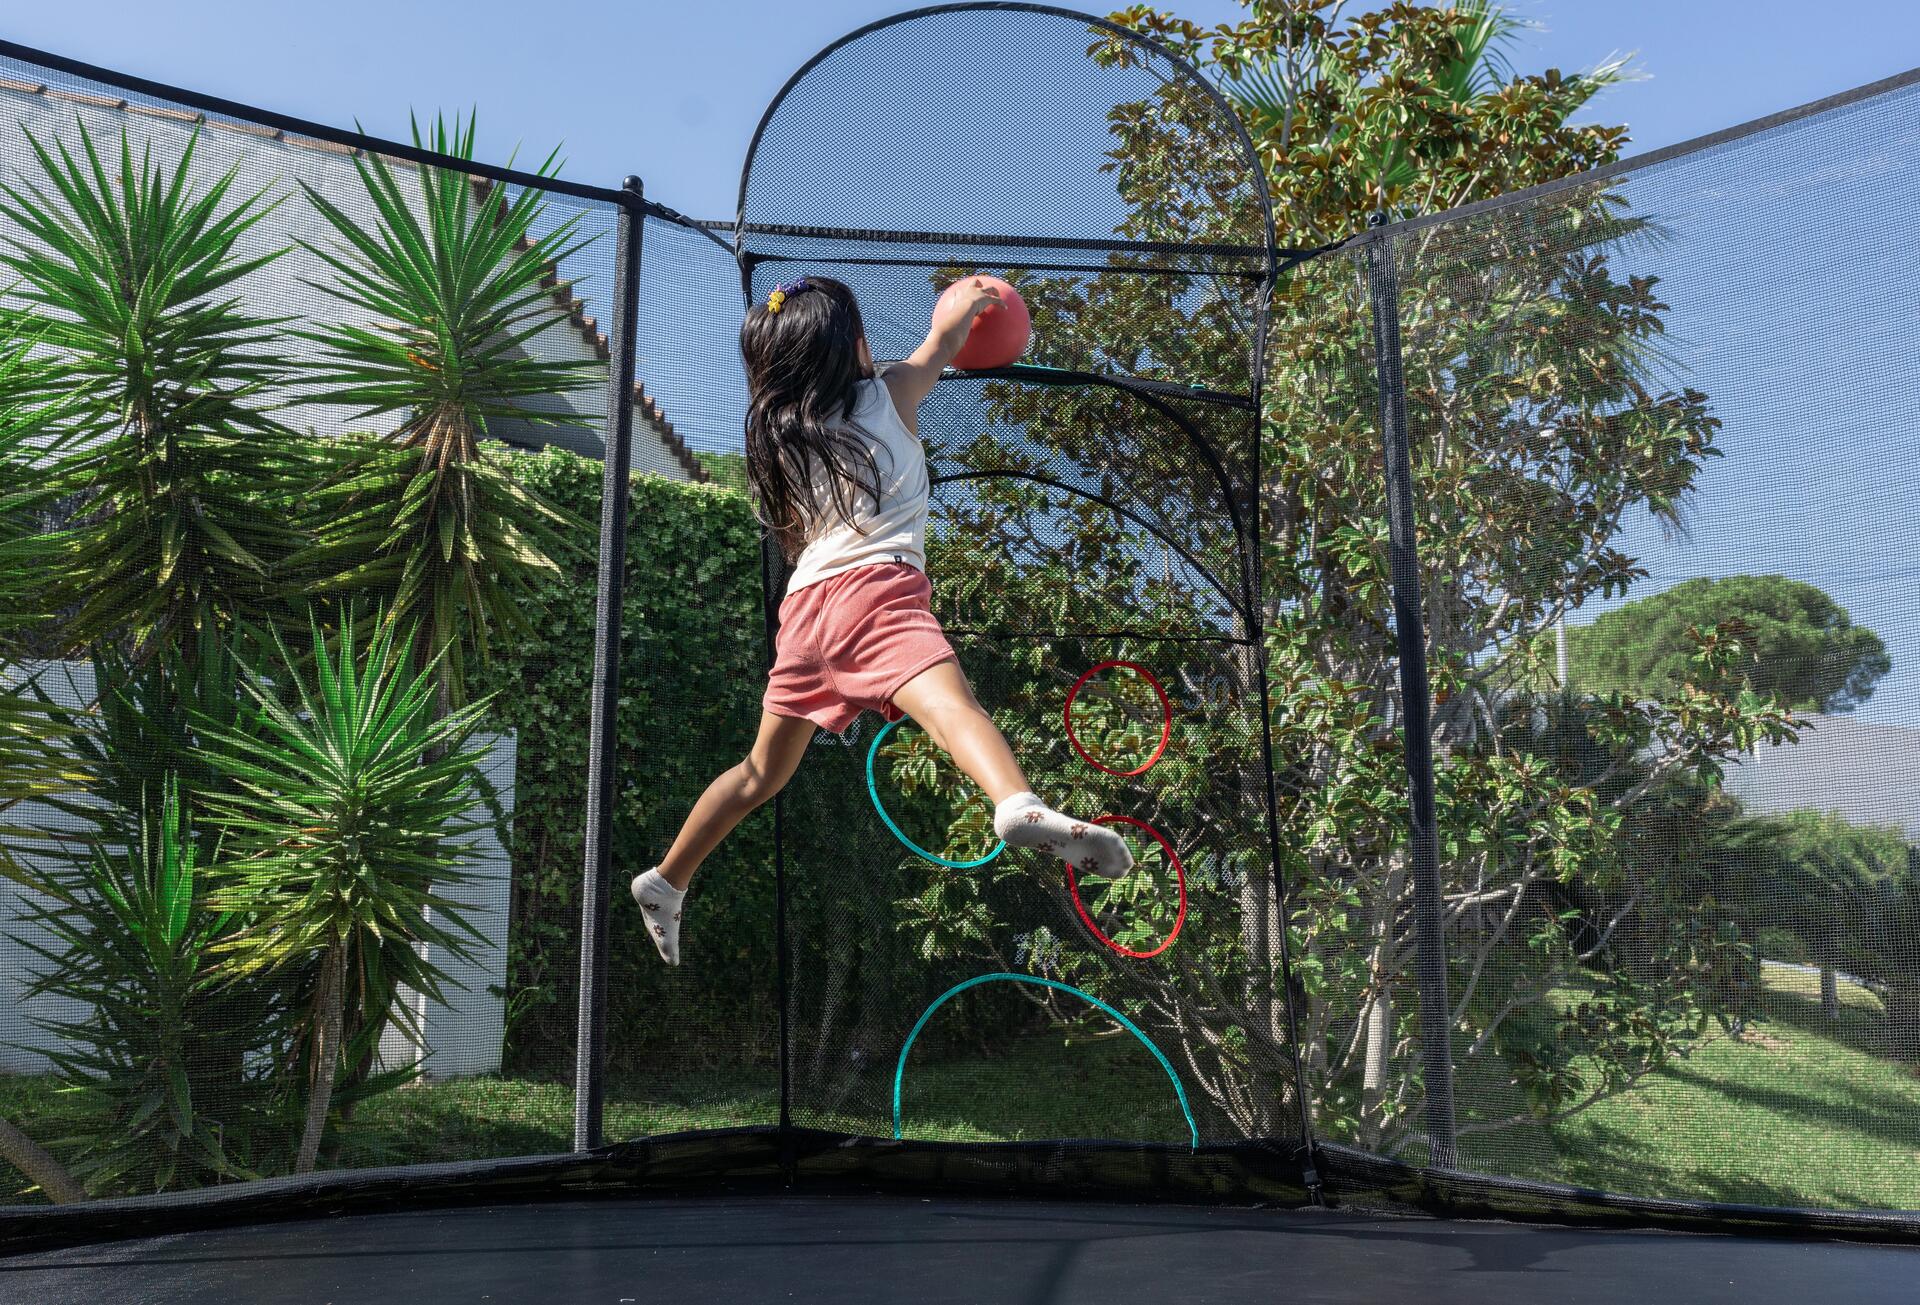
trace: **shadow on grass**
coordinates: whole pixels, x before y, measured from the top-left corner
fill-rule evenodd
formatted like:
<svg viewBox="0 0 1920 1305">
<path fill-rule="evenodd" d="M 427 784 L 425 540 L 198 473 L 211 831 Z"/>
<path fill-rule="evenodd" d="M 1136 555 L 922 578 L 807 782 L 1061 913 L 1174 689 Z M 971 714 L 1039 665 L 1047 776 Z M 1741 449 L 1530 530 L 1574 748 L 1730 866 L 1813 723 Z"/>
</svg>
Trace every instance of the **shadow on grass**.
<svg viewBox="0 0 1920 1305">
<path fill-rule="evenodd" d="M 1682 1063 L 1670 1066 L 1662 1072 L 1665 1081 L 1685 1084 L 1723 1099 L 1760 1108 L 1770 1116 L 1786 1116 L 1830 1130 L 1840 1130 L 1909 1149 L 1910 1157 L 1920 1156 L 1920 1104 L 1912 1096 L 1862 1084 L 1857 1080 L 1828 1079 L 1825 1085 L 1829 1095 L 1790 1086 L 1790 1079 L 1762 1086 L 1701 1073 Z M 1920 1169 L 1920 1158 L 1908 1161 Z"/>
<path fill-rule="evenodd" d="M 1683 1159 L 1649 1139 L 1608 1124 L 1591 1124 L 1581 1133 L 1577 1149 L 1569 1156 L 1569 1173 L 1558 1181 L 1633 1195 L 1793 1208 L 1880 1209 L 1883 1203 L 1858 1192 L 1831 1186 L 1832 1173 L 1809 1175 L 1807 1183 L 1784 1183 L 1714 1165 Z"/>
<path fill-rule="evenodd" d="M 1838 1018 L 1828 1018 L 1816 996 L 1772 985 L 1760 1000 L 1759 1009 L 1765 1020 L 1778 1022 L 1806 1033 L 1830 1039 L 1862 1054 L 1898 1063 L 1889 1050 L 1891 1035 L 1888 1022 L 1877 1001 L 1861 991 L 1858 996 L 1873 1003 L 1869 1006 L 1858 1000 L 1843 1001 Z M 1920 1073 L 1920 1066 L 1908 1065 Z"/>
</svg>

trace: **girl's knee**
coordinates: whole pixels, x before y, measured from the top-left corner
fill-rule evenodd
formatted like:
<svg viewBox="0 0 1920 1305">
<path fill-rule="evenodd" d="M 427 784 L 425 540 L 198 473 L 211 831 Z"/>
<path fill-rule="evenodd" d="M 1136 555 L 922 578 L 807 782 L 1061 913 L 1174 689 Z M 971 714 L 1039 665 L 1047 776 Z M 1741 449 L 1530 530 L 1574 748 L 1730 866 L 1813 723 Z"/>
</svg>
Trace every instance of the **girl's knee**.
<svg viewBox="0 0 1920 1305">
<path fill-rule="evenodd" d="M 757 808 L 773 798 L 782 786 L 751 757 L 736 765 L 733 774 L 736 795 L 739 801 L 752 808 Z"/>
</svg>

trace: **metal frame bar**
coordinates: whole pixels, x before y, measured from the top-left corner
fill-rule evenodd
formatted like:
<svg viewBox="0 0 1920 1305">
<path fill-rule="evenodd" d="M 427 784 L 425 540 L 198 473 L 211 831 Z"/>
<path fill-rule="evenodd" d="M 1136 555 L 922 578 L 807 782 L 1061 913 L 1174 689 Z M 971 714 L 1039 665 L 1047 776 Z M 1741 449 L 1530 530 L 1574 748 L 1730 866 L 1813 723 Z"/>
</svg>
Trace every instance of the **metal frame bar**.
<svg viewBox="0 0 1920 1305">
<path fill-rule="evenodd" d="M 614 305 L 610 327 L 610 387 L 600 529 L 582 892 L 573 1146 L 576 1151 L 592 1150 L 602 1144 L 606 1053 L 606 1004 L 613 798 L 616 782 L 616 745 L 632 433 L 635 402 L 636 341 L 645 205 L 640 178 L 629 176 L 618 193 L 625 197 L 619 213 Z"/>
<path fill-rule="evenodd" d="M 1431 728 L 1431 700 L 1405 396 L 1398 290 L 1391 240 L 1375 239 L 1366 250 L 1382 439 L 1392 587 L 1401 692 L 1404 758 L 1408 779 L 1410 851 L 1413 879 L 1417 977 L 1430 1164 L 1444 1168 L 1457 1168 L 1451 1039 L 1451 1022 L 1435 808 Z"/>
<path fill-rule="evenodd" d="M 1135 241 L 1113 238 L 1027 236 L 812 226 L 803 224 L 749 223 L 737 228 L 754 235 L 878 244 L 921 244 L 1018 249 L 1050 249 L 1091 252 L 1158 253 L 1245 259 L 1264 268 L 1268 252 L 1260 246 L 1237 244 L 1185 244 L 1167 241 Z"/>
</svg>

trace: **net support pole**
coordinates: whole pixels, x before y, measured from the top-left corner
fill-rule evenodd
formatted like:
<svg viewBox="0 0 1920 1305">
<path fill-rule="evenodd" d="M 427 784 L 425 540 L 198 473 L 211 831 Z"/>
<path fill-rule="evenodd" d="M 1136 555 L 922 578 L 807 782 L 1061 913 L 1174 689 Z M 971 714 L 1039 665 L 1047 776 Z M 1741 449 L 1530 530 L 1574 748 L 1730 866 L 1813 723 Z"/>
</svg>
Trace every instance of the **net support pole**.
<svg viewBox="0 0 1920 1305">
<path fill-rule="evenodd" d="M 645 195 L 638 177 L 624 180 L 617 222 L 616 267 L 609 344 L 610 381 L 604 453 L 586 806 L 575 1084 L 574 1150 L 585 1151 L 601 1145 L 605 1089 L 609 908 L 623 597 L 634 408 L 636 337 Z"/>
<path fill-rule="evenodd" d="M 783 1177 L 790 1186 L 797 1180 L 797 1155 L 792 1120 L 790 978 L 791 944 L 789 938 L 785 794 L 783 790 L 773 798 L 775 916 L 773 925 L 776 966 L 779 1161 Z M 770 531 L 762 531 L 763 623 L 766 665 L 770 671 L 776 654 L 779 603 L 786 577 L 780 562 L 777 545 Z"/>
<path fill-rule="evenodd" d="M 1391 241 L 1376 235 L 1367 248 L 1367 278 L 1371 305 L 1389 531 L 1390 561 L 1408 788 L 1416 957 L 1427 1127 L 1431 1165 L 1457 1168 L 1450 1011 L 1435 807 L 1430 688 L 1413 497 L 1410 442 L 1406 413 L 1398 287 Z M 1375 214 L 1373 226 L 1383 225 L 1384 215 Z"/>
</svg>

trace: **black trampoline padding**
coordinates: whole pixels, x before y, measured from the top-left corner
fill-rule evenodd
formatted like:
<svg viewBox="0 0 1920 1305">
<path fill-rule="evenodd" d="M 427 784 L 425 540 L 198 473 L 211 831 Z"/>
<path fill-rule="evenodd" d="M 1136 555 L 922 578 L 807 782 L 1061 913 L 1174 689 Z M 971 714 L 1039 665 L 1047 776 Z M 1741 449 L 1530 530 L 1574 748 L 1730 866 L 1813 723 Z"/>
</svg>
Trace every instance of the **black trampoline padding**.
<svg viewBox="0 0 1920 1305">
<path fill-rule="evenodd" d="M 1120 1302 L 1305 1302 L 1422 1305 L 1676 1301 L 1749 1305 L 1911 1302 L 1920 1276 L 1920 1249 L 1728 1236 L 1565 1228 L 1336 1213 L 1079 1203 L 810 1196 L 762 1199 L 606 1200 L 406 1212 L 248 1226 L 24 1255 L 0 1262 L 0 1300 L 49 1305 L 110 1300 L 135 1305 L 212 1301 L 254 1305 L 495 1302 L 643 1303 L 791 1302 L 1035 1305 L 1116 1305 Z"/>
</svg>

